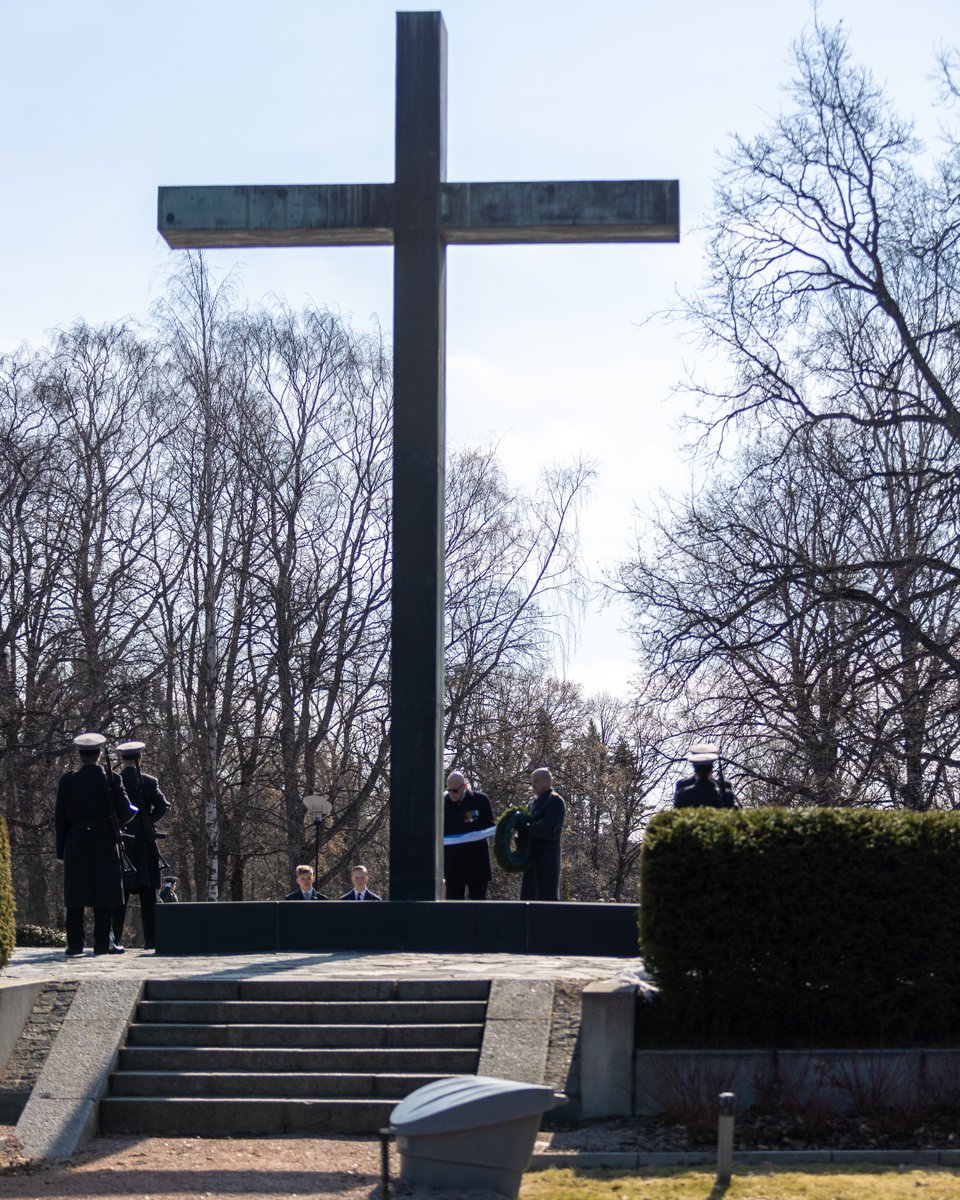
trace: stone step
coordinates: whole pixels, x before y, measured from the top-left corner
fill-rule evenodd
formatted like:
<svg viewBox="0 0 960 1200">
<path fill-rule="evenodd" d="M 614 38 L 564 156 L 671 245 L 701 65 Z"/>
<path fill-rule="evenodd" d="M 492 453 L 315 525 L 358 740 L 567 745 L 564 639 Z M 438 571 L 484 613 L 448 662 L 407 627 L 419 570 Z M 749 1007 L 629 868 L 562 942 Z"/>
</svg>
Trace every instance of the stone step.
<svg viewBox="0 0 960 1200">
<path fill-rule="evenodd" d="M 479 1064 L 489 990 L 487 980 L 193 980 L 148 980 L 99 1112 L 105 1133 L 169 1136 L 218 1136 L 323 1132 L 368 1133 L 383 1127 L 396 1103 L 425 1083 L 454 1074 L 475 1074 Z"/>
<path fill-rule="evenodd" d="M 148 1023 L 130 1025 L 127 1035 L 127 1046 L 180 1046 L 283 1048 L 377 1047 L 386 1048 L 425 1048 L 438 1047 L 480 1050 L 484 1027 L 482 1023 L 469 1024 L 341 1025 L 309 1025 Z"/>
<path fill-rule="evenodd" d="M 489 980 L 304 980 L 231 980 L 165 979 L 146 981 L 144 995 L 147 1000 L 194 1000 L 345 1001 L 350 1002 L 391 1001 L 476 1000 L 485 1002 L 489 993 Z"/>
<path fill-rule="evenodd" d="M 377 1073 L 433 1072 L 442 1075 L 475 1073 L 479 1055 L 477 1050 L 445 1048 L 412 1049 L 348 1048 L 313 1049 L 292 1048 L 280 1049 L 262 1049 L 239 1047 L 127 1047 L 119 1052 L 118 1071 L 346 1072 Z"/>
<path fill-rule="evenodd" d="M 113 1135 L 228 1137 L 241 1135 L 258 1136 L 322 1133 L 373 1133 L 388 1124 L 395 1101 L 379 1099 L 269 1099 L 136 1097 L 105 1096 L 100 1102 L 101 1131 Z"/>
<path fill-rule="evenodd" d="M 484 1022 L 487 1003 L 483 1000 L 399 1001 L 314 1001 L 280 1000 L 230 1001 L 208 1000 L 143 1000 L 137 1006 L 137 1023 L 292 1024 L 475 1024 Z"/>
<path fill-rule="evenodd" d="M 304 1072 L 234 1072 L 220 1073 L 214 1072 L 124 1071 L 113 1074 L 111 1081 L 111 1095 L 128 1097 L 214 1097 L 308 1099 L 330 1097 L 346 1097 L 354 1099 L 388 1099 L 396 1103 L 417 1088 L 444 1077 L 444 1073 L 360 1074 Z"/>
</svg>

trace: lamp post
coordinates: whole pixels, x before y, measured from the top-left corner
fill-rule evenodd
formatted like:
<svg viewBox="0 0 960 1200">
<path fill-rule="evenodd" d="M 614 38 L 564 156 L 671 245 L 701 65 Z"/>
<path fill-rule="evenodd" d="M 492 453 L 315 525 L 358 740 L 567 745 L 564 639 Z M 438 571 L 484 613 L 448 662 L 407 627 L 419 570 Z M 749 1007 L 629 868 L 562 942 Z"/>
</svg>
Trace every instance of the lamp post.
<svg viewBox="0 0 960 1200">
<path fill-rule="evenodd" d="M 319 847 L 320 829 L 325 819 L 332 811 L 332 803 L 327 798 L 317 795 L 308 795 L 303 798 L 304 806 L 313 818 L 315 826 L 315 865 L 314 869 L 315 879 L 319 879 Z"/>
</svg>

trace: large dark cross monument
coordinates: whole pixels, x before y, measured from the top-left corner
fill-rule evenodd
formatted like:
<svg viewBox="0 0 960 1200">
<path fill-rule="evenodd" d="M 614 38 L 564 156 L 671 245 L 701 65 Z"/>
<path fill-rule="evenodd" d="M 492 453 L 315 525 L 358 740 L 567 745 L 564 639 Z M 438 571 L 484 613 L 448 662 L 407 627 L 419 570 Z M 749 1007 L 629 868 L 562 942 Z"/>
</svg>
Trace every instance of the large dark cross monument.
<svg viewBox="0 0 960 1200">
<path fill-rule="evenodd" d="M 545 242 L 670 242 L 679 240 L 679 184 L 672 180 L 590 182 L 446 183 L 446 33 L 440 12 L 398 13 L 394 184 L 160 187 L 158 203 L 158 230 L 172 248 L 193 248 L 394 245 L 394 402 L 390 862 L 391 901 L 438 900 L 441 839 L 439 805 L 442 778 L 445 393 L 445 252 L 447 244 L 511 244 Z"/>
</svg>

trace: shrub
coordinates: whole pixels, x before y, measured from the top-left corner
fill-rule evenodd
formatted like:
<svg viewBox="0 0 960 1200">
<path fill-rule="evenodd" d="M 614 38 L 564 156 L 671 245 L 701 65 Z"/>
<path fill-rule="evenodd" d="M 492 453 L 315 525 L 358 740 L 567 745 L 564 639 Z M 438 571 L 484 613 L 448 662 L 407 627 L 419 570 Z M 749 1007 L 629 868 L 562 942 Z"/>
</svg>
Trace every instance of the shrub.
<svg viewBox="0 0 960 1200">
<path fill-rule="evenodd" d="M 0 817 L 0 970 L 6 965 L 15 943 L 15 897 L 13 888 L 10 847 L 7 826 L 4 819 Z"/>
<path fill-rule="evenodd" d="M 898 1041 L 947 1041 L 960 1033 L 960 950 L 953 932 L 960 927 L 960 823 L 952 814 L 823 809 L 728 812 L 690 808 L 661 814 L 649 826 L 642 857 L 640 934 L 642 955 L 661 989 L 662 1009 L 674 1029 L 703 1038 L 767 1044 L 888 1044 Z"/>
<path fill-rule="evenodd" d="M 21 947 L 30 947 L 34 948 L 51 947 L 66 947 L 66 935 L 64 931 L 42 926 L 28 924 L 16 927 L 16 946 Z"/>
</svg>

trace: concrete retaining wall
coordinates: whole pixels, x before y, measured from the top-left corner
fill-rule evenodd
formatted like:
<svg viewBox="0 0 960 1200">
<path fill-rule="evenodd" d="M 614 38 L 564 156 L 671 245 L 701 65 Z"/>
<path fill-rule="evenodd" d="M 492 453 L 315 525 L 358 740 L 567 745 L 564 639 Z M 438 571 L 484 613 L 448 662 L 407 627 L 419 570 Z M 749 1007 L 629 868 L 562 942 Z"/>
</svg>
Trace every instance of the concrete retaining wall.
<svg viewBox="0 0 960 1200">
<path fill-rule="evenodd" d="M 16 1134 L 27 1157 L 36 1160 L 68 1157 L 98 1130 L 98 1103 L 108 1084 L 110 1072 L 117 1061 L 118 1049 L 134 1012 L 142 987 L 141 979 L 87 979 L 81 983 L 16 1127 Z"/>
<path fill-rule="evenodd" d="M 808 1113 L 866 1112 L 876 1108 L 960 1103 L 960 1048 L 766 1050 L 643 1050 L 635 1047 L 636 1005 L 641 1002 L 636 986 L 606 982 L 589 984 L 583 992 L 581 1022 L 581 1099 L 584 1118 L 653 1114 L 668 1112 L 713 1111 L 720 1092 L 734 1091 L 739 1109 L 766 1102 Z"/>
<path fill-rule="evenodd" d="M 42 988 L 42 983 L 19 983 L 0 981 L 0 1073 L 5 1068 L 26 1020 Z"/>
<path fill-rule="evenodd" d="M 638 952 L 637 905 L 542 902 L 386 902 L 374 904 L 254 902 L 232 903 L 182 903 L 157 906 L 157 953 L 161 955 L 353 951 L 591 955 L 635 958 Z"/>
</svg>

